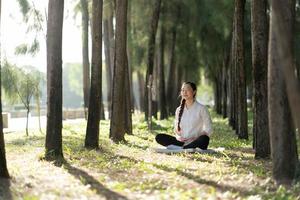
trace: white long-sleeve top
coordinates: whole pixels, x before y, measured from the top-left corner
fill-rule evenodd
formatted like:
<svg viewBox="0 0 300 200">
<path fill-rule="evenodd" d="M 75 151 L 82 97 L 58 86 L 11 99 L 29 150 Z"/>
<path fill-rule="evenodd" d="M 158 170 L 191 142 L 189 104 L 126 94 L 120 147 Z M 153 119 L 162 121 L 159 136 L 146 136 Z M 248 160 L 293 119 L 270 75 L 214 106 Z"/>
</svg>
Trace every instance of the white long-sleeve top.
<svg viewBox="0 0 300 200">
<path fill-rule="evenodd" d="M 212 123 L 211 118 L 207 109 L 205 106 L 196 101 L 194 101 L 194 102 L 190 108 L 186 108 L 186 105 L 184 108 L 180 124 L 181 129 L 180 133 L 177 133 L 177 128 L 179 111 L 180 107 L 177 108 L 175 113 L 174 130 L 175 131 L 177 140 L 184 142 L 187 144 L 191 142 L 200 136 L 204 134 L 208 135 L 209 137 L 212 133 Z"/>
</svg>

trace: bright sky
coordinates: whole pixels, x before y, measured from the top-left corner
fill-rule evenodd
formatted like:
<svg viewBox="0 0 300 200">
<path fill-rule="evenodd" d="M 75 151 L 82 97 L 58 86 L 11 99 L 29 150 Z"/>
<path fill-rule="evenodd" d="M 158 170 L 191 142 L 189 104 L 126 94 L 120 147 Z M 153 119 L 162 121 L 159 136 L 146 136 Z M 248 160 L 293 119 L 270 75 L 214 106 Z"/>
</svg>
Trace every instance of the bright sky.
<svg viewBox="0 0 300 200">
<path fill-rule="evenodd" d="M 39 36 L 40 40 L 40 52 L 32 58 L 30 55 L 26 56 L 18 56 L 14 54 L 16 47 L 21 44 L 27 41 L 32 41 L 33 33 L 29 34 L 26 34 L 26 24 L 22 20 L 22 15 L 18 4 L 16 0 L 2 0 L 1 34 L 1 45 L 2 59 L 6 58 L 9 62 L 18 66 L 31 65 L 36 67 L 40 70 L 46 72 L 46 41 L 44 35 L 46 35 L 46 22 L 44 25 L 44 30 L 43 35 Z M 79 14 L 76 19 L 76 23 L 73 17 L 74 13 L 73 12 L 74 5 L 72 5 L 72 1 L 65 1 L 64 19 L 63 30 L 63 63 L 74 62 L 81 62 L 82 58 L 81 53 L 81 32 L 80 28 L 81 20 L 81 15 Z M 29 0 L 29 2 L 34 2 L 35 6 L 43 13 L 44 17 L 48 6 L 48 0 Z"/>
</svg>

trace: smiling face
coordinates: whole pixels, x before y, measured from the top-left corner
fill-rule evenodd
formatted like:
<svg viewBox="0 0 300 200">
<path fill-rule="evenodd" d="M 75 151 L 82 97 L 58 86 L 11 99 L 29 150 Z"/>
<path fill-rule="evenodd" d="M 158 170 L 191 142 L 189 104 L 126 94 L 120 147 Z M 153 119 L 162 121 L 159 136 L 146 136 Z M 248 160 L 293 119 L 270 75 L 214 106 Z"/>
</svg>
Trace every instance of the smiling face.
<svg viewBox="0 0 300 200">
<path fill-rule="evenodd" d="M 182 97 L 183 98 L 188 101 L 193 100 L 196 93 L 195 89 L 194 91 L 190 84 L 184 83 L 181 88 L 181 93 L 180 93 Z"/>
</svg>

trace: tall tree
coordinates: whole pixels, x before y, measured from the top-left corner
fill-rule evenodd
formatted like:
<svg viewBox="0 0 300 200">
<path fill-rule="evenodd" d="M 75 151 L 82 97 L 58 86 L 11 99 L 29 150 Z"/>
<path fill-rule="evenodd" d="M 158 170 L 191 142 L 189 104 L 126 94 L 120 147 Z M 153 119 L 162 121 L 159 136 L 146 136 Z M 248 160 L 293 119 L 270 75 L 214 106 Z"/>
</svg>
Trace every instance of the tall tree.
<svg viewBox="0 0 300 200">
<path fill-rule="evenodd" d="M 82 21 L 82 56 L 83 76 L 83 94 L 85 114 L 85 115 L 87 119 L 86 112 L 86 111 L 88 107 L 89 99 L 90 79 L 90 72 L 89 53 L 89 17 L 88 4 L 87 0 L 80 0 L 81 5 Z"/>
<path fill-rule="evenodd" d="M 300 83 L 298 78 L 297 80 L 297 69 L 294 57 L 293 46 L 294 42 L 295 22 L 295 1 L 290 1 L 286 2 L 280 1 L 273 1 L 272 4 L 274 12 L 273 12 L 275 20 L 276 25 L 274 26 L 275 30 L 274 31 L 278 38 L 279 37 L 278 43 L 279 47 L 279 55 L 283 62 L 281 66 L 282 70 L 285 80 L 286 85 L 289 104 L 291 111 L 295 127 L 299 130 L 300 126 L 300 108 L 299 104 L 300 100 Z M 290 15 L 286 16 L 286 13 L 290 13 Z M 300 136 L 300 132 L 298 130 L 299 134 Z"/>
<path fill-rule="evenodd" d="M 251 17 L 252 47 L 252 62 L 254 95 L 253 122 L 253 130 L 255 154 L 255 158 L 266 158 L 270 156 L 269 128 L 268 127 L 268 109 L 267 86 L 267 62 L 268 40 L 268 25 L 266 9 L 267 9 L 267 0 L 252 0 L 251 3 Z"/>
<path fill-rule="evenodd" d="M 88 119 L 86 132 L 85 143 L 85 148 L 99 148 L 99 129 L 100 115 L 101 99 L 101 95 L 102 81 L 101 83 L 102 75 L 102 14 L 103 0 L 93 0 L 92 11 L 92 67 L 90 95 L 88 114 Z"/>
<path fill-rule="evenodd" d="M 176 10 L 175 20 L 171 29 L 171 35 L 170 54 L 169 69 L 167 83 L 167 95 L 168 99 L 167 103 L 168 107 L 168 114 L 173 115 L 175 114 L 175 110 L 177 106 L 177 99 L 176 97 L 177 89 L 175 85 L 174 81 L 176 78 L 176 51 L 175 51 L 177 35 L 177 27 L 179 23 L 180 15 L 181 12 L 180 7 L 181 6 L 177 5 L 175 10 Z"/>
<path fill-rule="evenodd" d="M 246 75 L 245 70 L 244 35 L 244 24 L 245 4 L 245 0 L 236 0 L 235 3 L 235 10 L 236 14 L 235 17 L 236 17 L 235 21 L 236 25 L 235 27 L 236 35 L 235 34 L 236 40 L 236 70 L 238 78 L 237 83 L 237 97 L 238 95 L 237 101 L 238 99 L 237 106 L 238 106 L 237 111 L 238 124 L 237 129 L 237 134 L 239 138 L 244 139 L 248 139 L 248 131 L 247 114 L 246 91 Z"/>
<path fill-rule="evenodd" d="M 2 84 L 1 77 L 1 51 L 0 54 L 0 177 L 3 178 L 9 178 L 9 175 L 6 162 L 5 144 L 4 140 L 3 127 L 2 110 L 2 106 L 1 89 L 2 91 L 1 82 Z M 2 8 L 1 10 L 2 1 L 0 0 L 0 31 L 1 29 L 1 14 Z M 1 47 L 1 42 L 0 45 Z"/>
<path fill-rule="evenodd" d="M 149 36 L 148 47 L 147 69 L 146 76 L 145 95 L 145 102 L 144 106 L 145 110 L 145 118 L 149 120 L 151 120 L 152 119 L 148 119 L 148 112 L 152 113 L 153 112 L 148 110 L 149 106 L 147 105 L 152 104 L 152 98 L 148 98 L 149 89 L 151 91 L 152 88 L 149 88 L 149 84 L 150 76 L 154 77 L 153 76 L 153 67 L 154 63 L 155 47 L 155 41 L 158 24 L 160 11 L 161 4 L 161 0 L 156 0 L 154 6 L 153 14 L 151 19 Z"/>
<path fill-rule="evenodd" d="M 57 159 L 63 157 L 62 142 L 62 37 L 64 6 L 64 0 L 49 0 L 48 7 L 47 35 L 47 103 L 47 118 L 46 139 L 45 146 L 46 150 L 45 154 L 45 158 L 50 160 Z"/>
<path fill-rule="evenodd" d="M 113 61 L 112 57 L 114 53 L 112 50 L 111 46 L 113 46 L 113 38 L 114 40 L 112 33 L 113 29 L 114 28 L 110 27 L 112 15 L 113 15 L 112 8 L 112 2 L 109 0 L 107 0 L 103 2 L 106 6 L 103 10 L 103 19 L 104 17 L 103 24 L 103 32 L 104 42 L 105 62 L 106 73 L 107 91 L 107 102 L 108 106 L 109 118 L 110 118 L 111 98 L 111 94 L 112 88 L 111 90 L 112 78 Z"/>
<path fill-rule="evenodd" d="M 167 107 L 166 102 L 165 83 L 165 76 L 164 62 L 164 58 L 165 40 L 165 30 L 162 23 L 161 22 L 159 46 L 158 59 L 158 67 L 159 75 L 158 79 L 159 81 L 158 85 L 159 83 L 158 89 L 159 87 L 159 101 L 160 115 L 160 119 L 164 119 L 168 118 Z"/>
<path fill-rule="evenodd" d="M 284 40 L 287 44 L 285 50 L 289 52 L 289 56 L 292 60 L 288 60 L 292 65 L 293 55 L 292 52 L 293 36 L 293 28 L 295 9 L 295 0 L 287 0 L 281 1 L 273 0 L 271 3 L 271 11 L 270 26 L 269 45 L 268 70 L 268 93 L 269 115 L 269 124 L 271 148 L 271 152 L 273 167 L 273 176 L 278 184 L 291 184 L 295 176 L 296 167 L 298 162 L 297 148 L 296 144 L 295 131 L 292 121 L 291 112 L 288 101 L 286 83 L 284 80 L 284 74 L 283 72 L 287 66 L 280 52 L 281 40 Z M 286 34 L 282 35 L 279 35 L 278 29 L 281 24 L 286 24 L 285 28 Z M 281 16 L 278 12 L 285 13 Z"/>
<path fill-rule="evenodd" d="M 110 125 L 110 137 L 114 142 L 118 142 L 124 140 L 125 130 L 125 124 L 124 120 L 125 112 L 125 106 L 124 102 L 125 98 L 125 90 L 124 92 L 125 80 L 126 71 L 127 59 L 127 53 L 126 49 L 127 43 L 127 7 L 128 3 L 127 0 L 116 0 L 116 21 L 115 44 L 115 60 L 113 78 L 112 104 L 112 113 Z"/>
</svg>

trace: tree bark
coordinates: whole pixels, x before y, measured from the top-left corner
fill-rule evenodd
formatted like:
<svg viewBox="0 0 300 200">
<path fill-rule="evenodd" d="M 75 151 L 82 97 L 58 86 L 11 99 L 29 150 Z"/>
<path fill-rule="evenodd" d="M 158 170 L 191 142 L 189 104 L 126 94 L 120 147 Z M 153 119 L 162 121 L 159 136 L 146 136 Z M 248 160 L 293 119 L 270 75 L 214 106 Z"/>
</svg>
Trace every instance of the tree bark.
<svg viewBox="0 0 300 200">
<path fill-rule="evenodd" d="M 254 96 L 253 113 L 253 131 L 255 154 L 255 158 L 268 158 L 270 155 L 270 143 L 268 121 L 268 111 L 267 84 L 268 80 L 267 76 L 268 72 L 267 66 L 268 36 L 268 26 L 266 9 L 267 9 L 267 0 L 253 0 L 251 3 L 251 16 L 252 50 L 252 64 Z"/>
<path fill-rule="evenodd" d="M 237 133 L 239 138 L 242 139 L 248 139 L 248 131 L 247 114 L 246 91 L 246 79 L 245 68 L 244 45 L 244 16 L 245 4 L 245 0 L 236 0 L 235 2 L 236 20 L 236 27 L 235 25 L 236 31 L 236 64 L 238 80 L 237 83 L 238 107 L 237 111 L 238 119 Z"/>
<path fill-rule="evenodd" d="M 174 92 L 175 94 L 176 87 L 174 84 L 176 70 L 175 57 L 176 36 L 177 35 L 176 24 L 174 24 L 171 35 L 171 40 L 170 59 L 169 70 L 167 84 L 167 95 L 168 99 L 167 103 L 168 107 L 168 113 L 169 115 L 173 115 L 175 114 L 176 104 L 175 102 L 177 98 L 173 99 L 175 95 Z"/>
<path fill-rule="evenodd" d="M 83 76 L 83 89 L 84 103 L 85 117 L 87 120 L 87 112 L 89 100 L 90 79 L 90 72 L 89 53 L 89 30 L 89 16 L 88 5 L 87 0 L 80 0 L 81 4 L 82 20 L 82 56 Z"/>
<path fill-rule="evenodd" d="M 125 87 L 124 91 L 127 91 L 127 95 L 125 95 L 125 102 L 124 100 L 125 106 L 124 104 L 125 108 L 124 118 L 125 122 L 125 132 L 130 135 L 132 135 L 132 111 L 133 113 L 132 105 L 131 90 L 132 92 L 130 81 L 130 76 L 128 62 L 127 57 L 127 53 L 126 56 L 126 61 L 124 65 L 125 69 L 125 83 L 124 87 Z"/>
<path fill-rule="evenodd" d="M 47 36 L 47 104 L 47 120 L 45 152 L 45 158 L 48 160 L 59 159 L 63 157 L 62 142 L 62 34 L 63 22 L 64 0 L 50 0 L 48 6 Z"/>
<path fill-rule="evenodd" d="M 227 118 L 228 115 L 227 110 L 227 100 L 228 94 L 227 90 L 228 86 L 227 87 L 228 81 L 227 71 L 229 62 L 229 57 L 228 53 L 225 53 L 226 57 L 225 56 L 222 70 L 222 101 L 222 114 L 223 118 Z"/>
<path fill-rule="evenodd" d="M 151 104 L 152 102 L 151 98 L 149 103 L 148 94 L 149 78 L 151 75 L 153 78 L 153 67 L 154 63 L 155 47 L 155 40 L 157 29 L 159 18 L 161 4 L 161 0 L 156 0 L 151 21 L 150 32 L 149 36 L 148 49 L 147 69 L 146 75 L 145 102 L 144 106 L 145 110 L 145 119 L 148 119 L 148 106 L 150 102 Z"/>
<path fill-rule="evenodd" d="M 145 83 L 144 78 L 141 72 L 139 70 L 137 73 L 138 78 L 139 96 L 139 101 L 140 111 L 144 111 L 144 106 L 145 108 L 144 104 L 145 100 L 144 92 L 145 94 L 144 88 L 145 90 Z"/>
<path fill-rule="evenodd" d="M 279 8 L 285 10 L 285 17 L 279 18 L 273 6 L 278 2 L 273 0 L 271 4 L 270 32 L 269 41 L 268 76 L 268 84 L 269 124 L 271 148 L 271 152 L 273 167 L 273 177 L 278 184 L 290 185 L 295 177 L 295 173 L 298 160 L 296 141 L 295 134 L 295 130 L 292 124 L 291 112 L 288 103 L 286 84 L 284 80 L 283 67 L 287 67 L 284 60 L 280 55 L 280 40 L 285 40 L 288 44 L 289 49 L 284 49 L 291 53 L 293 33 L 292 31 L 293 21 L 293 9 L 295 5 L 293 0 L 281 2 L 281 7 Z M 280 36 L 277 29 L 278 23 L 287 23 L 287 26 L 285 30 L 288 33 Z"/>
<path fill-rule="evenodd" d="M 102 86 L 102 27 L 102 14 L 103 0 L 93 0 L 92 30 L 92 64 L 91 68 L 92 72 L 91 77 L 90 99 L 88 113 L 88 119 L 86 132 L 85 143 L 85 147 L 88 148 L 95 149 L 99 148 L 99 127 L 101 106 Z"/>
<path fill-rule="evenodd" d="M 229 120 L 229 124 L 234 130 L 235 128 L 236 120 L 235 109 L 236 105 L 235 96 L 235 86 L 236 88 L 235 79 L 235 39 L 236 35 L 235 30 L 235 12 L 234 15 L 232 37 L 231 46 L 230 63 L 230 67 L 229 72 L 228 72 L 230 77 L 229 82 L 230 87 L 229 88 L 230 93 L 229 95 L 230 99 L 229 103 L 230 105 L 229 109 L 230 113 Z"/>
<path fill-rule="evenodd" d="M 109 137 L 115 142 L 125 141 L 124 134 L 125 136 L 125 124 L 124 120 L 125 112 L 125 106 L 124 102 L 125 98 L 125 93 L 124 89 L 125 83 L 125 77 L 127 58 L 126 46 L 127 40 L 127 0 L 116 0 L 116 21 L 115 56 L 115 60 L 113 78 L 112 104 L 112 113 L 110 125 L 110 133 Z"/>
<path fill-rule="evenodd" d="M 169 118 L 168 117 L 166 101 L 165 84 L 164 61 L 164 57 L 165 39 L 165 30 L 162 24 L 161 25 L 160 33 L 159 52 L 158 62 L 159 74 L 158 81 L 159 79 L 159 102 L 160 118 L 161 120 Z"/>
<path fill-rule="evenodd" d="M 113 60 L 113 56 L 114 52 L 112 47 L 114 42 L 113 33 L 113 28 L 111 23 L 111 19 L 113 14 L 112 10 L 111 1 L 108 0 L 104 1 L 106 6 L 107 4 L 107 8 L 104 11 L 103 30 L 104 42 L 105 62 L 106 71 L 107 91 L 107 104 L 109 115 L 109 120 L 111 116 L 111 102 L 112 80 Z"/>
<path fill-rule="evenodd" d="M 294 53 L 293 51 L 294 39 L 293 35 L 295 31 L 294 27 L 295 23 L 295 0 L 289 0 L 285 1 L 279 0 L 273 0 L 271 4 L 273 11 L 274 27 L 274 32 L 278 39 L 279 54 L 278 55 L 282 61 L 281 70 L 284 76 L 287 90 L 288 99 L 293 121 L 296 128 L 300 129 L 300 108 L 299 104 L 300 100 L 300 82 L 297 78 L 296 74 L 297 70 L 296 65 L 294 61 Z M 300 131 L 298 131 L 299 135 L 300 137 Z"/>
</svg>

